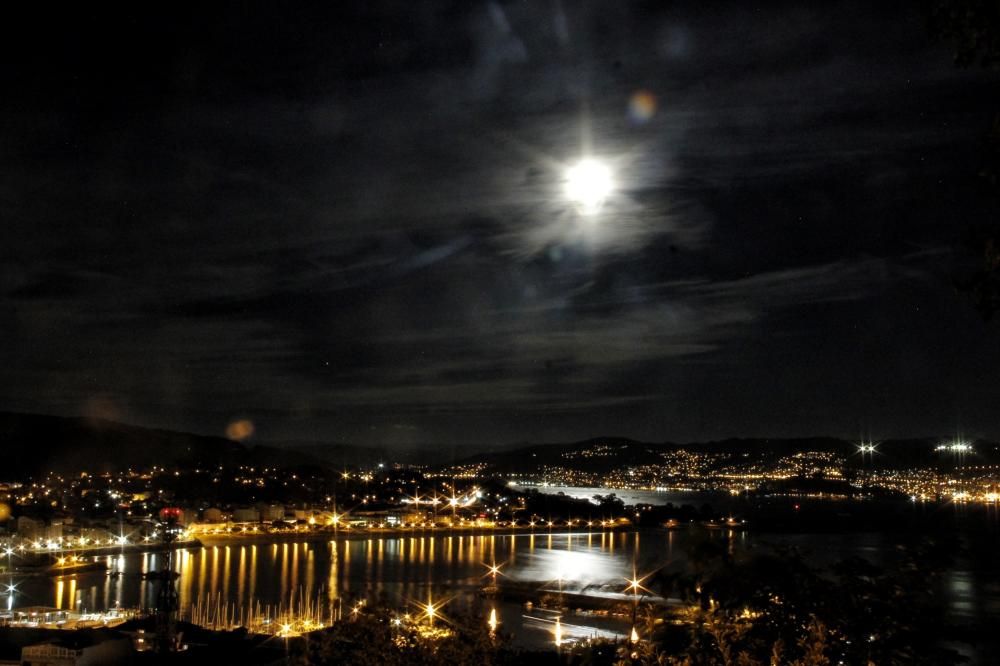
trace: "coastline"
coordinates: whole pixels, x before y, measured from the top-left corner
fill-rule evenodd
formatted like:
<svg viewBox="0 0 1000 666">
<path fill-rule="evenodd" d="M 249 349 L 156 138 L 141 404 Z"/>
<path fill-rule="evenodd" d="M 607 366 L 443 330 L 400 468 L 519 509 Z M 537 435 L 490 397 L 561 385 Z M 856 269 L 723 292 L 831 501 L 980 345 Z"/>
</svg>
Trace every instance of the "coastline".
<svg viewBox="0 0 1000 666">
<path fill-rule="evenodd" d="M 404 529 L 382 528 L 357 528 L 303 532 L 241 533 L 199 535 L 198 540 L 202 547 L 237 544 L 279 543 L 301 541 L 312 542 L 342 540 L 350 541 L 380 538 L 412 538 L 466 536 L 519 536 L 528 535 L 545 536 L 551 534 L 567 534 L 580 535 L 634 531 L 638 529 L 646 529 L 629 524 L 600 528 L 589 527 L 585 528 L 562 526 L 546 527 L 542 529 L 526 527 L 477 528 L 446 528 Z"/>
</svg>

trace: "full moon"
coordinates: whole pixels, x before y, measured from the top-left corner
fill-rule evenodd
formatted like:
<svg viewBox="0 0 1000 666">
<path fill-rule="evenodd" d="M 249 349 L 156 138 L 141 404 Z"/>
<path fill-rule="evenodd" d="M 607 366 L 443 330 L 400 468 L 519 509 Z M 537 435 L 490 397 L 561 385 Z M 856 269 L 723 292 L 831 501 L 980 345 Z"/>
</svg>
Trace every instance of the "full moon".
<svg viewBox="0 0 1000 666">
<path fill-rule="evenodd" d="M 577 204 L 583 213 L 590 215 L 599 211 L 602 205 L 613 189 L 613 182 L 610 169 L 600 161 L 590 158 L 586 158 L 566 170 L 565 193 L 569 200 Z"/>
</svg>

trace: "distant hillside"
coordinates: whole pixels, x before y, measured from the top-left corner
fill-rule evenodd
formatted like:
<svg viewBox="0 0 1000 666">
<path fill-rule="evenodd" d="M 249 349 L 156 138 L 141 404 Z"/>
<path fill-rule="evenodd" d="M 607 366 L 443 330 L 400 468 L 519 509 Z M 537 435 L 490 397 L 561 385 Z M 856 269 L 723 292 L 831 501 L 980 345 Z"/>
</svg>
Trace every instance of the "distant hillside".
<svg viewBox="0 0 1000 666">
<path fill-rule="evenodd" d="M 662 463 L 662 452 L 679 449 L 680 445 L 669 443 L 647 443 L 624 438 L 603 437 L 568 443 L 526 444 L 519 448 L 475 455 L 459 460 L 457 464 L 488 464 L 496 472 L 517 472 L 543 465 L 560 465 L 584 471 L 597 471 L 625 466 Z"/>
<path fill-rule="evenodd" d="M 282 450 L 295 451 L 326 462 L 335 468 L 356 466 L 361 467 L 369 467 L 380 462 L 405 464 L 425 466 L 452 463 L 484 450 L 482 445 L 448 445 L 416 443 L 403 446 L 386 447 L 382 446 L 366 446 L 328 442 L 277 442 L 272 444 Z"/>
<path fill-rule="evenodd" d="M 399 462 L 396 458 L 392 457 L 386 449 L 335 443 L 310 442 L 276 442 L 272 444 L 283 451 L 295 452 L 323 462 L 331 467 L 336 468 L 371 466 L 380 462 Z"/>
<path fill-rule="evenodd" d="M 824 437 L 778 439 L 764 438 L 733 438 L 724 440 L 681 444 L 668 442 L 660 443 L 642 442 L 623 438 L 604 437 L 569 443 L 527 444 L 519 448 L 470 456 L 457 462 L 462 465 L 487 463 L 492 471 L 503 473 L 528 471 L 541 465 L 556 465 L 587 472 L 594 472 L 663 462 L 663 454 L 681 450 L 696 452 L 751 456 L 760 460 L 767 460 L 804 452 L 832 452 L 845 456 L 851 465 L 882 468 L 898 468 L 939 464 L 952 464 L 958 460 L 955 456 L 940 453 L 934 449 L 944 438 L 929 438 L 889 440 L 878 443 L 877 452 L 862 459 L 856 442 Z M 968 464 L 1000 464 L 1000 444 L 987 441 L 975 441 L 973 454 L 962 459 Z"/>
<path fill-rule="evenodd" d="M 830 451 L 842 454 L 859 467 L 863 461 L 854 442 L 831 438 L 763 439 L 732 439 L 684 444 L 642 442 L 624 438 L 602 437 L 572 443 L 528 444 L 467 456 L 472 446 L 413 446 L 397 449 L 313 442 L 247 446 L 224 438 L 157 429 L 150 429 L 102 420 L 0 412 L 0 449 L 3 453 L 0 480 L 18 479 L 47 472 L 97 472 L 150 466 L 244 464 L 290 467 L 310 465 L 336 469 L 396 462 L 430 465 L 485 463 L 495 472 L 529 472 L 543 465 L 556 465 L 591 472 L 650 464 L 663 464 L 664 454 L 682 449 L 709 453 L 748 454 L 762 460 L 790 455 L 802 451 Z M 876 454 L 867 456 L 867 466 L 890 468 L 956 462 L 958 457 L 934 451 L 941 438 L 881 441 Z M 974 445 L 974 453 L 961 459 L 968 464 L 1000 464 L 1000 444 L 978 440 Z"/>
<path fill-rule="evenodd" d="M 17 479 L 50 471 L 75 473 L 80 471 L 99 472 L 132 468 L 147 468 L 155 464 L 166 466 L 200 464 L 254 464 L 289 466 L 317 464 L 317 459 L 303 452 L 282 451 L 266 446 L 249 447 L 227 439 L 165 430 L 144 428 L 103 420 L 0 412 L 0 448 L 3 452 L 3 465 L 0 469 L 0 479 Z"/>
</svg>

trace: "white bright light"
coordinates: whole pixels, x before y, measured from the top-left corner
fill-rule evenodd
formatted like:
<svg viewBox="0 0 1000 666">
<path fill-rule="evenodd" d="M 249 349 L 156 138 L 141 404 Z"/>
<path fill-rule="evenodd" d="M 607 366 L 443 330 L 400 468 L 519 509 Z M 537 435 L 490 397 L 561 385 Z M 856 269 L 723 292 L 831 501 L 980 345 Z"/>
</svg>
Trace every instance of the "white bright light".
<svg viewBox="0 0 1000 666">
<path fill-rule="evenodd" d="M 935 450 L 942 451 L 948 451 L 962 453 L 971 452 L 973 448 L 970 444 L 962 442 L 957 442 L 955 443 L 938 445 Z"/>
<path fill-rule="evenodd" d="M 569 200 L 577 204 L 583 213 L 589 215 L 598 212 L 606 199 L 610 194 L 614 186 L 611 171 L 605 164 L 590 158 L 585 158 L 566 171 L 565 193 Z"/>
</svg>

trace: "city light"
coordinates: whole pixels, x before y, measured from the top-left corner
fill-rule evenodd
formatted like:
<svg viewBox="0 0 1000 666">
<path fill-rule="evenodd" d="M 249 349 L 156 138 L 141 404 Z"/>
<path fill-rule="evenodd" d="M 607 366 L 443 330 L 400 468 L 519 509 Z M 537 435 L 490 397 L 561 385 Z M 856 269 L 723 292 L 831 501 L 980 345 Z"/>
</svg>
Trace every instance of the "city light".
<svg viewBox="0 0 1000 666">
<path fill-rule="evenodd" d="M 0 429 L 0 663 L 435 664 L 787 664 L 1000 663 L 1000 577 L 1000 431 L 996 419 L 1000 366 L 1000 223 L 991 194 L 1000 193 L 1000 118 L 994 67 L 1000 63 L 1000 1 L 803 3 L 507 2 L 385 2 L 273 3 L 169 13 L 151 3 L 81 3 L 11 18 L 0 116 L 5 386 Z"/>
<path fill-rule="evenodd" d="M 495 562 L 491 565 L 484 565 L 489 570 L 482 576 L 491 576 L 494 578 L 498 575 L 503 575 L 501 571 L 503 564 L 497 565 Z"/>
<path fill-rule="evenodd" d="M 957 453 L 967 453 L 973 451 L 973 446 L 967 442 L 957 441 L 956 442 L 941 444 L 937 446 L 935 450 L 940 451 L 945 451 Z"/>
<path fill-rule="evenodd" d="M 625 591 L 630 592 L 635 596 L 641 591 L 644 593 L 650 593 L 650 591 L 643 586 L 642 583 L 648 576 L 640 577 L 633 572 L 633 577 L 624 579 L 629 583 Z"/>
</svg>

